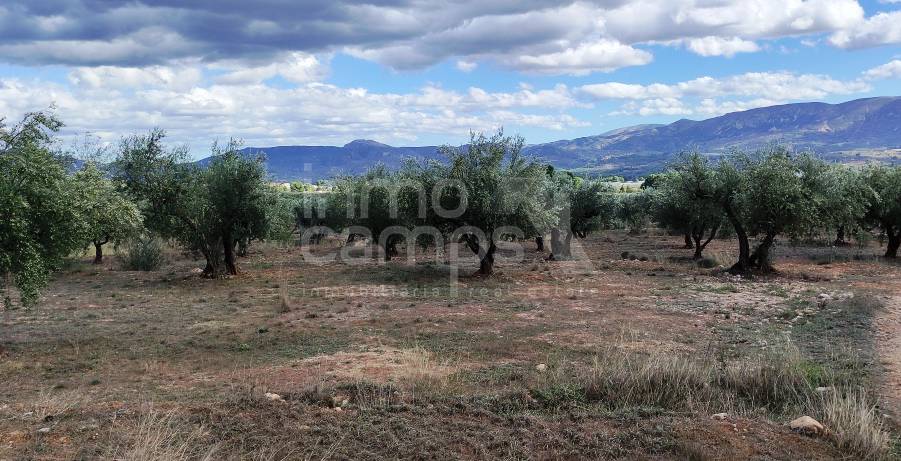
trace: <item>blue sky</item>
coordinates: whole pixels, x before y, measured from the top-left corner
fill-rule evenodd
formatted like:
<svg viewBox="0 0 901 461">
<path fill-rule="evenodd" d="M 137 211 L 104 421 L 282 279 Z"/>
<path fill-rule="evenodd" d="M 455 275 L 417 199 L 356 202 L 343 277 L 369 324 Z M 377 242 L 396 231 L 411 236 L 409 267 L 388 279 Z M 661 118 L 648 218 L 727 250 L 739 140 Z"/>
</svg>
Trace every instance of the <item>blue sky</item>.
<svg viewBox="0 0 901 461">
<path fill-rule="evenodd" d="M 339 145 L 361 137 L 396 145 L 455 144 L 467 140 L 469 130 L 488 131 L 501 126 L 533 143 L 587 136 L 633 124 L 670 122 L 681 118 L 702 119 L 733 111 L 776 104 L 809 101 L 839 102 L 864 97 L 901 95 L 901 0 L 808 0 L 710 0 L 480 1 L 438 2 L 405 0 L 312 2 L 302 7 L 288 0 L 251 2 L 200 0 L 186 6 L 175 0 L 124 2 L 92 0 L 56 0 L 49 2 L 10 0 L 0 6 L 0 116 L 11 122 L 27 111 L 53 108 L 66 124 L 64 143 L 89 133 L 105 144 L 157 126 L 166 129 L 173 144 L 187 144 L 195 157 L 205 156 L 211 141 L 237 137 L 254 146 L 297 144 Z"/>
</svg>

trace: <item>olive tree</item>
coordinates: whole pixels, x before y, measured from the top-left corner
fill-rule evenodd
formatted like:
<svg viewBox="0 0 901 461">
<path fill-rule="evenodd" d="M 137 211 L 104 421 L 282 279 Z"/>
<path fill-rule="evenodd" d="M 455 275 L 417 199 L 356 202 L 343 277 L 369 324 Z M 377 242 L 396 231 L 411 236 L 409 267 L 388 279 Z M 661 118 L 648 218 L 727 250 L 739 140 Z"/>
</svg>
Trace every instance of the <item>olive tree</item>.
<svg viewBox="0 0 901 461">
<path fill-rule="evenodd" d="M 639 192 L 621 192 L 616 194 L 616 215 L 617 219 L 621 225 L 628 229 L 630 234 L 638 234 L 647 227 L 651 216 L 652 208 L 652 194 L 647 190 Z"/>
<path fill-rule="evenodd" d="M 870 197 L 866 204 L 866 212 L 864 216 L 864 222 L 870 226 L 878 227 L 887 239 L 887 246 L 884 254 L 885 258 L 897 258 L 898 250 L 901 245 L 901 167 L 892 167 L 881 165 L 874 165 L 867 168 L 862 175 L 864 181 L 874 193 Z"/>
<path fill-rule="evenodd" d="M 419 184 L 408 180 L 403 174 L 391 172 L 383 165 L 377 165 L 362 175 L 339 178 L 335 183 L 331 195 L 331 204 L 327 211 L 334 216 L 324 221 L 332 224 L 332 228 L 347 228 L 355 232 L 365 232 L 382 251 L 383 258 L 387 261 L 398 254 L 397 245 L 404 241 L 406 232 L 414 225 L 416 217 L 425 213 L 425 206 L 414 198 L 418 196 L 407 192 L 421 189 Z"/>
<path fill-rule="evenodd" d="M 860 224 L 867 212 L 868 205 L 875 197 L 875 192 L 866 181 L 862 172 L 858 169 L 839 164 L 832 164 L 824 171 L 821 183 L 823 188 L 821 195 L 823 199 L 821 206 L 823 222 L 821 226 L 823 230 L 834 232 L 835 238 L 832 243 L 838 246 L 847 244 L 846 236 L 854 233 L 861 228 Z"/>
<path fill-rule="evenodd" d="M 573 236 L 582 239 L 589 234 L 611 224 L 616 210 L 616 203 L 612 187 L 607 183 L 600 181 L 587 181 L 568 173 L 563 173 L 552 179 L 553 192 L 549 207 L 557 206 L 556 222 L 551 231 L 551 259 L 565 259 L 572 256 L 571 244 Z"/>
<path fill-rule="evenodd" d="M 32 113 L 25 116 L 22 121 L 11 127 L 5 127 L 0 119 L 0 224 L 0 274 L 3 278 L 4 304 L 8 307 L 12 305 L 11 282 L 18 288 L 21 303 L 29 307 L 36 302 L 40 289 L 45 285 L 51 272 L 58 267 L 64 257 L 83 247 L 85 228 L 71 180 L 61 160 L 51 152 L 52 136 L 63 124 L 53 116 L 45 113 Z"/>
<path fill-rule="evenodd" d="M 729 270 L 733 273 L 744 273 L 754 270 L 765 272 L 772 271 L 771 250 L 776 238 L 781 235 L 796 238 L 809 234 L 824 224 L 824 194 L 827 189 L 823 185 L 827 164 L 805 153 L 795 155 L 783 147 L 774 146 L 760 150 L 753 154 L 734 152 L 721 161 L 717 169 L 717 188 L 716 199 L 734 229 L 739 242 L 739 259 Z M 750 237 L 758 237 L 758 241 L 752 253 L 750 245 Z"/>
<path fill-rule="evenodd" d="M 653 212 L 658 223 L 670 229 L 687 235 L 686 248 L 694 248 L 693 259 L 698 260 L 702 258 L 703 251 L 718 233 L 723 219 L 723 209 L 713 200 L 716 194 L 717 181 L 715 173 L 711 167 L 707 158 L 697 153 L 691 153 L 681 157 L 666 174 L 657 176 L 653 190 Z"/>
<path fill-rule="evenodd" d="M 103 246 L 110 242 L 117 244 L 140 233 L 142 226 L 142 217 L 136 204 L 120 191 L 116 183 L 110 179 L 92 162 L 87 162 L 80 171 L 76 172 L 73 178 L 75 192 L 80 213 L 85 222 L 87 229 L 87 243 L 92 244 L 95 250 L 94 264 L 101 264 L 103 260 Z"/>
<path fill-rule="evenodd" d="M 134 136 L 123 141 L 115 165 L 117 177 L 131 194 L 139 200 L 147 227 L 163 237 L 175 239 L 188 249 L 202 254 L 206 260 L 205 275 L 212 277 L 238 274 L 236 259 L 236 245 L 240 239 L 263 239 L 268 231 L 268 220 L 276 197 L 268 184 L 265 167 L 261 158 L 247 158 L 238 151 L 239 144 L 233 141 L 223 147 L 213 144 L 211 161 L 205 167 L 186 162 L 186 152 L 182 150 L 167 150 L 161 145 L 165 134 L 158 129 L 145 136 Z"/>
<path fill-rule="evenodd" d="M 429 195 L 430 205 L 425 221 L 466 246 L 480 258 L 478 274 L 487 276 L 493 273 L 498 240 L 512 235 L 524 239 L 526 230 L 549 228 L 555 219 L 554 210 L 546 207 L 542 194 L 546 187 L 546 166 L 522 155 L 523 138 L 505 136 L 501 131 L 489 137 L 482 134 L 472 134 L 470 143 L 462 148 L 447 146 L 440 148 L 446 161 L 421 164 L 408 173 L 410 178 L 415 178 Z"/>
</svg>

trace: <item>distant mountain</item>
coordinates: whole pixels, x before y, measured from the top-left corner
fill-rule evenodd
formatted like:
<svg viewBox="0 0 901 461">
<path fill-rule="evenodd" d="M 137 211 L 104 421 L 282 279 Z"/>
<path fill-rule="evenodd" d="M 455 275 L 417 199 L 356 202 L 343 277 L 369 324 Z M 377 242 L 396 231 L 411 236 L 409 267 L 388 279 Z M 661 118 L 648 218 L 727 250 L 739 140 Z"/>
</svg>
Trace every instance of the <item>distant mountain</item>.
<svg viewBox="0 0 901 461">
<path fill-rule="evenodd" d="M 851 160 L 870 155 L 883 156 L 887 150 L 890 162 L 897 159 L 901 149 L 901 97 L 881 97 L 856 100 L 840 104 L 804 103 L 773 106 L 732 113 L 702 121 L 680 120 L 668 125 L 641 125 L 613 131 L 595 136 L 530 146 L 528 152 L 566 168 L 585 168 L 632 176 L 659 170 L 677 153 L 687 150 L 696 150 L 707 153 L 721 153 L 731 148 L 752 149 L 773 143 L 788 145 L 797 150 L 809 149 L 834 160 Z"/>
<path fill-rule="evenodd" d="M 786 144 L 797 150 L 811 149 L 827 158 L 840 161 L 859 161 L 872 159 L 897 163 L 901 155 L 901 97 L 879 97 L 856 100 L 840 104 L 804 103 L 773 106 L 732 113 L 701 121 L 683 119 L 667 125 L 638 125 L 610 131 L 599 135 L 527 146 L 526 152 L 561 168 L 573 169 L 591 174 L 622 175 L 630 178 L 662 170 L 675 154 L 688 150 L 696 150 L 706 153 L 721 153 L 731 148 L 752 149 L 771 143 Z M 407 157 L 422 158 L 438 158 L 437 147 L 395 147 L 368 140 L 356 140 L 341 147 L 329 146 L 287 146 L 243 149 L 245 153 L 265 153 L 270 173 L 278 180 L 302 179 L 311 180 L 321 179 L 344 173 L 360 173 L 378 162 L 395 169 Z"/>
<path fill-rule="evenodd" d="M 268 169 L 273 178 L 281 181 L 300 180 L 311 181 L 324 179 L 343 174 L 356 174 L 364 172 L 371 166 L 381 163 L 390 168 L 398 168 L 406 158 L 427 159 L 439 157 L 437 146 L 419 147 L 395 147 L 369 140 L 356 140 L 342 146 L 283 146 L 260 148 L 252 147 L 241 150 L 248 155 L 256 155 L 261 154 L 265 156 Z M 200 160 L 201 164 L 209 159 Z"/>
</svg>

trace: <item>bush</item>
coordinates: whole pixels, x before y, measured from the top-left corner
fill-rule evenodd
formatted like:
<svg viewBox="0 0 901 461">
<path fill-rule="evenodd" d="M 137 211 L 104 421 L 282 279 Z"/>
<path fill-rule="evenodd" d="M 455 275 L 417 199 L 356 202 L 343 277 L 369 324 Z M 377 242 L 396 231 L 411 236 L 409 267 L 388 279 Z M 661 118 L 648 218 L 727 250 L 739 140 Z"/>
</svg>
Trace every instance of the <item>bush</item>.
<svg viewBox="0 0 901 461">
<path fill-rule="evenodd" d="M 138 238 L 131 241 L 126 245 L 123 257 L 123 265 L 126 270 L 137 271 L 153 271 L 158 269 L 164 262 L 162 243 L 158 240 L 154 238 Z"/>
</svg>

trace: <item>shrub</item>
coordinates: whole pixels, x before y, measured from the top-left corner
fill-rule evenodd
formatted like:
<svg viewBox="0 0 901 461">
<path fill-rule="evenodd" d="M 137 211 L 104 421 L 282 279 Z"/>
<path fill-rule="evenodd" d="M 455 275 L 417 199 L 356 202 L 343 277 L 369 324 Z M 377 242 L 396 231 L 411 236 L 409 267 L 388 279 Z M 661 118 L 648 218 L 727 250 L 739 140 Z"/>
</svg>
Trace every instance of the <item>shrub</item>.
<svg viewBox="0 0 901 461">
<path fill-rule="evenodd" d="M 137 238 L 131 241 L 126 245 L 123 257 L 123 265 L 126 270 L 139 271 L 153 271 L 158 269 L 164 261 L 162 243 L 157 239 L 149 237 L 147 238 Z"/>
<path fill-rule="evenodd" d="M 881 459 L 890 457 L 891 439 L 872 401 L 859 385 L 851 382 L 842 382 L 833 370 L 805 361 L 798 350 L 790 344 L 764 355 L 734 362 L 702 360 L 685 356 L 657 355 L 647 356 L 611 349 L 603 351 L 586 367 L 575 367 L 564 364 L 553 364 L 532 389 L 531 395 L 544 405 L 556 407 L 594 402 L 614 409 L 645 407 L 701 413 L 726 412 L 749 415 L 766 415 L 776 419 L 792 419 L 800 415 L 809 415 L 824 423 L 828 431 L 828 436 L 839 449 L 856 458 Z M 817 390 L 820 384 L 831 387 L 825 393 Z"/>
</svg>

